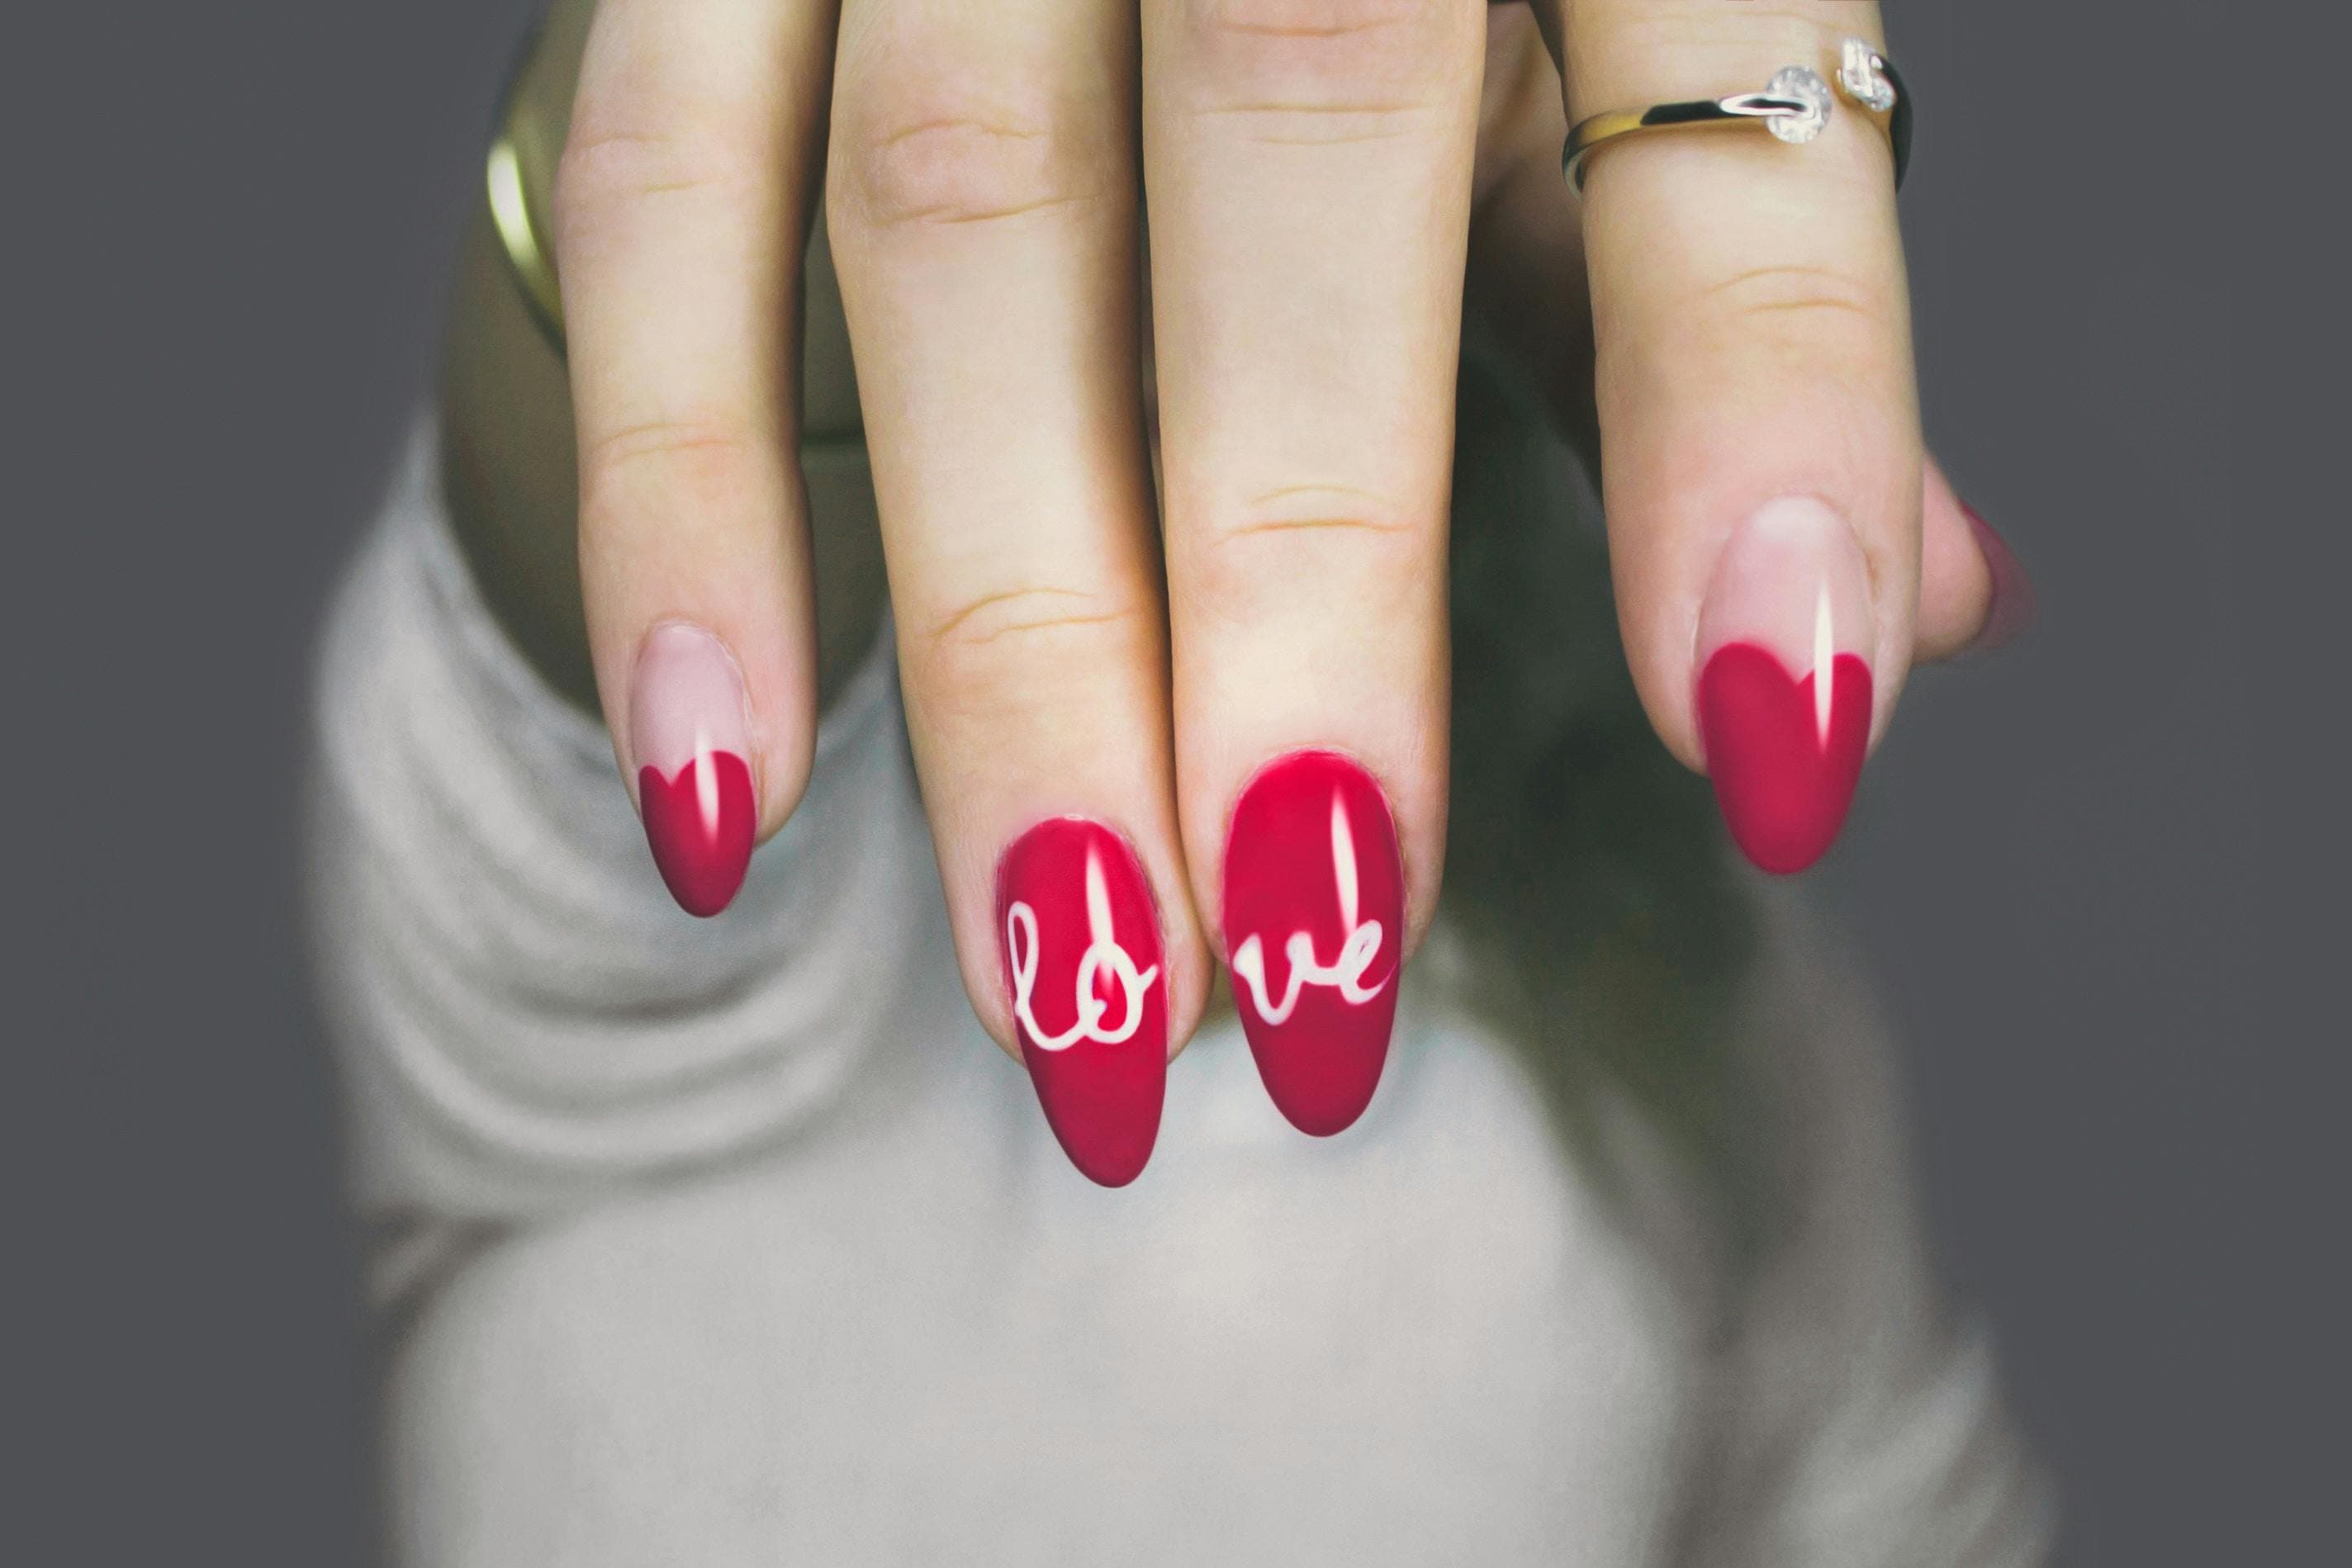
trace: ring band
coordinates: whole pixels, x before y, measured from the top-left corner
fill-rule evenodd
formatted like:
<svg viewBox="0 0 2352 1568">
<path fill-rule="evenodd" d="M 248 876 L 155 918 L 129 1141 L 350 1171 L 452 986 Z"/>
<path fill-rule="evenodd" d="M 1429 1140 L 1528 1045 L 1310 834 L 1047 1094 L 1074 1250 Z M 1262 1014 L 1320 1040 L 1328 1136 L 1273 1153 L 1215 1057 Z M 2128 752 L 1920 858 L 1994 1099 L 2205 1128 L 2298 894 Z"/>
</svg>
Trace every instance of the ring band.
<svg viewBox="0 0 2352 1568">
<path fill-rule="evenodd" d="M 1759 125 L 1785 142 L 1802 145 L 1817 139 L 1832 119 L 1836 95 L 1818 72 L 1794 65 L 1778 73 L 1763 90 L 1715 99 L 1658 104 L 1646 109 L 1603 112 L 1580 120 L 1571 131 L 1562 154 L 1563 173 L 1581 191 L 1590 156 L 1603 146 L 1646 131 L 1696 127 Z M 1885 127 L 1889 137 L 1898 190 L 1908 169 L 1914 109 L 1910 93 L 1893 64 L 1874 46 L 1860 38 L 1847 38 L 1843 42 L 1836 91 Z"/>
</svg>

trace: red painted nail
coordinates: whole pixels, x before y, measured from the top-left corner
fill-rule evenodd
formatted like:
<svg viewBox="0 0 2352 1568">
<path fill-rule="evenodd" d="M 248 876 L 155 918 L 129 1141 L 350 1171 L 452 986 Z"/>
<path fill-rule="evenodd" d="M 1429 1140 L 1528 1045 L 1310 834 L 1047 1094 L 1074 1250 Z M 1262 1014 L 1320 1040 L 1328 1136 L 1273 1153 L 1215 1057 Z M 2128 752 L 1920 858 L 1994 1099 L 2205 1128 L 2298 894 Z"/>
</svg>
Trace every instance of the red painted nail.
<svg viewBox="0 0 2352 1568">
<path fill-rule="evenodd" d="M 1141 1173 L 1153 1149 L 1161 1115 L 1167 1065 L 1167 988 L 1158 915 L 1140 863 L 1124 839 L 1097 822 L 1070 817 L 1038 823 L 1010 846 L 998 870 L 997 906 L 1004 977 L 1022 1052 L 1048 1124 L 1073 1164 L 1087 1177 L 1105 1186 L 1123 1186 Z"/>
<path fill-rule="evenodd" d="M 1226 845 L 1222 923 L 1238 1010 L 1264 1082 L 1277 1108 L 1299 1130 L 1319 1137 L 1341 1132 L 1358 1119 L 1372 1097 L 1384 1064 L 1396 1009 L 1403 916 L 1403 875 L 1392 813 L 1380 787 L 1361 767 L 1334 752 L 1303 751 L 1280 758 L 1253 779 L 1235 807 Z"/>
<path fill-rule="evenodd" d="M 1864 762 L 1872 716 L 1872 676 L 1866 661 L 1853 653 L 1839 653 L 1799 680 L 1772 651 L 1752 642 L 1726 644 L 1708 660 L 1699 681 L 1697 706 L 1707 764 L 1721 811 L 1737 843 L 1756 864 L 1771 873 L 1794 873 L 1812 864 L 1834 841 L 1843 824 Z M 1826 698 L 1818 684 L 1829 679 Z"/>
<path fill-rule="evenodd" d="M 677 903 L 696 916 L 714 916 L 730 904 L 742 883 L 753 846 L 758 814 L 749 753 L 743 684 L 733 660 L 719 639 L 695 625 L 669 622 L 650 632 L 637 659 L 631 705 L 632 752 L 637 762 L 640 812 L 656 865 Z"/>
<path fill-rule="evenodd" d="M 1991 594 L 1985 622 L 1969 647 L 1970 652 L 1988 652 L 2014 639 L 2032 624 L 2037 614 L 2037 597 L 2025 569 L 2004 539 L 1973 507 L 1961 501 L 1960 508 L 1985 559 L 1991 581 Z"/>
<path fill-rule="evenodd" d="M 667 779 L 650 765 L 639 770 L 639 793 L 645 826 L 656 866 L 676 901 L 687 913 L 704 917 L 717 915 L 730 904 L 741 884 L 753 845 L 756 814 L 751 772 L 745 759 L 732 752 L 717 750 L 688 761 Z"/>
</svg>

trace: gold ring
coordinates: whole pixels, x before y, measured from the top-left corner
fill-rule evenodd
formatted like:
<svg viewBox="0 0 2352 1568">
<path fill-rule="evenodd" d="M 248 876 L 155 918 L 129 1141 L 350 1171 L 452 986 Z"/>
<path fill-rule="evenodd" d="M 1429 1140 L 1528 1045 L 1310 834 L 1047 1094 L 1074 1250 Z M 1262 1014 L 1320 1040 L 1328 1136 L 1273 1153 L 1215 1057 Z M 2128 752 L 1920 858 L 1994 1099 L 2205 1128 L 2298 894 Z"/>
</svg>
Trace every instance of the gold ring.
<svg viewBox="0 0 2352 1568">
<path fill-rule="evenodd" d="M 1628 137 L 1654 131 L 1714 126 L 1761 126 L 1783 142 L 1801 145 L 1814 141 L 1830 123 L 1837 96 L 1819 73 L 1800 65 L 1779 71 L 1763 90 L 1716 99 L 1656 104 L 1646 109 L 1603 112 L 1580 120 L 1571 131 L 1563 152 L 1563 172 L 1581 191 L 1589 158 L 1600 148 Z M 1885 126 L 1890 138 L 1898 190 L 1908 169 L 1913 121 L 1912 96 L 1893 64 L 1865 39 L 1849 38 L 1843 41 L 1836 91 Z"/>
</svg>

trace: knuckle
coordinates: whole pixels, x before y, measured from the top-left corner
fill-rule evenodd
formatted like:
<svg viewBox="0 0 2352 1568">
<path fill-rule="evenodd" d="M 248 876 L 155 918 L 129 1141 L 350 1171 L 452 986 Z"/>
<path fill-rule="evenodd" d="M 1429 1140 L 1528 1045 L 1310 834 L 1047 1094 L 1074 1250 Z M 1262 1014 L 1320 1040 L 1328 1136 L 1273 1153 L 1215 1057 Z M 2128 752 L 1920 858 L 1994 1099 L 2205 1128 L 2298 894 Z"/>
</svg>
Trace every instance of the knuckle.
<svg viewBox="0 0 2352 1568">
<path fill-rule="evenodd" d="M 1367 46 L 1376 48 L 1396 47 L 1400 34 L 1411 37 L 1447 14 L 1465 10 L 1444 0 L 1188 0 L 1184 13 L 1192 26 L 1210 37 L 1234 41 L 1231 47 L 1252 49 L 1276 49 L 1290 44 L 1304 44 L 1310 49 Z"/>
<path fill-rule="evenodd" d="M 1721 330 L 1750 339 L 1763 337 L 1789 342 L 1879 338 L 1895 325 L 1896 303 L 1887 286 L 1840 268 L 1811 265 L 1778 265 L 1749 268 L 1706 284 L 1698 294 L 1699 315 Z"/>
<path fill-rule="evenodd" d="M 1735 6 L 1640 5 L 1624 8 L 1612 22 L 1621 32 L 1621 47 L 1626 57 L 1672 59 L 1695 52 L 1744 54 L 1756 49 L 1809 48 L 1819 44 L 1827 29 L 1822 15 L 1801 5 L 1753 1 Z"/>
<path fill-rule="evenodd" d="M 1189 0 L 1182 12 L 1192 47 L 1204 66 L 1204 112 L 1241 118 L 1267 140 L 1355 140 L 1399 132 L 1442 104 L 1446 85 L 1469 80 L 1483 55 L 1486 27 L 1478 8 L 1430 0 Z"/>
<path fill-rule="evenodd" d="M 1427 558 L 1433 532 L 1393 511 L 1372 508 L 1352 491 L 1333 497 L 1352 502 L 1347 508 L 1287 507 L 1248 512 L 1203 531 L 1187 573 L 1188 600 L 1224 622 L 1237 623 L 1275 620 L 1295 612 L 1303 601 L 1374 606 L 1392 597 L 1397 587 L 1417 580 L 1430 569 Z M 1312 583 L 1315 592 L 1303 595 L 1300 585 Z"/>
<path fill-rule="evenodd" d="M 970 595 L 930 620 L 919 635 L 928 700 L 961 710 L 1046 704 L 1062 700 L 1067 679 L 1036 680 L 1040 667 L 1058 672 L 1108 671 L 1140 654 L 1150 617 L 1144 603 L 1106 593 L 1055 584 L 1026 584 Z"/>
<path fill-rule="evenodd" d="M 628 225 L 631 215 L 666 196 L 742 192 L 756 177 L 757 153 L 721 131 L 642 130 L 625 126 L 574 125 L 559 162 L 551 204 L 559 246 L 567 251 L 593 242 L 598 235 Z"/>
<path fill-rule="evenodd" d="M 1108 185 L 1108 138 L 1083 136 L 1070 110 L 1045 99 L 1022 101 L 976 94 L 963 86 L 931 88 L 899 78 L 871 82 L 854 118 L 845 152 L 847 180 L 835 183 L 833 201 L 845 218 L 871 230 L 1005 221 L 1085 204 L 1102 194 Z"/>
<path fill-rule="evenodd" d="M 711 515 L 744 493 L 758 454 L 748 426 L 730 419 L 670 419 L 637 422 L 601 434 L 583 445 L 581 454 L 581 502 L 583 515 L 600 515 L 638 495 L 659 495 L 666 512 L 686 517 Z"/>
</svg>

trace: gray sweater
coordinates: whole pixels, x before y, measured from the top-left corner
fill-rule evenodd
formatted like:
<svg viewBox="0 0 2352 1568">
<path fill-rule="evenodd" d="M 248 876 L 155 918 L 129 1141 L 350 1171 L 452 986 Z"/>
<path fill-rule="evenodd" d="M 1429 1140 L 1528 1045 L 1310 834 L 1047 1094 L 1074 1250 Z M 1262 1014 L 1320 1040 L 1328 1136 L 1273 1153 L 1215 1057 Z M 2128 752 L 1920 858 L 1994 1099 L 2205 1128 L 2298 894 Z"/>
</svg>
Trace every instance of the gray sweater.
<svg viewBox="0 0 2352 1568">
<path fill-rule="evenodd" d="M 542 688 L 486 614 L 450 537 L 427 427 L 334 608 L 321 659 L 310 858 L 317 956 L 350 1097 L 352 1197 L 370 1224 L 384 1328 L 383 1444 L 397 1561 L 445 1568 L 626 1564 L 1093 1563 L 1935 1565 L 2039 1562 L 2048 1503 L 2001 1407 L 1987 1345 L 1937 1300 L 1906 1184 L 1887 1044 L 1861 989 L 1793 901 L 1733 876 L 1747 951 L 1706 1019 L 1722 1056 L 1696 1122 L 1594 1035 L 1655 1010 L 1549 1005 L 1597 988 L 1489 962 L 1510 895 L 1446 916 L 1409 973 L 1392 1063 L 1362 1124 L 1329 1142 L 1293 1134 L 1267 1103 L 1228 1009 L 1172 1065 L 1160 1150 L 1136 1186 L 1097 1189 L 1059 1155 L 1022 1073 L 979 1030 L 961 992 L 898 713 L 887 639 L 826 715 L 809 797 L 719 921 L 679 915 L 655 874 L 600 727 Z M 1748 1149 L 1731 1166 L 1688 1156 L 1731 1129 Z M 1603 885 L 1600 871 L 1564 867 L 1562 900 Z"/>
</svg>

